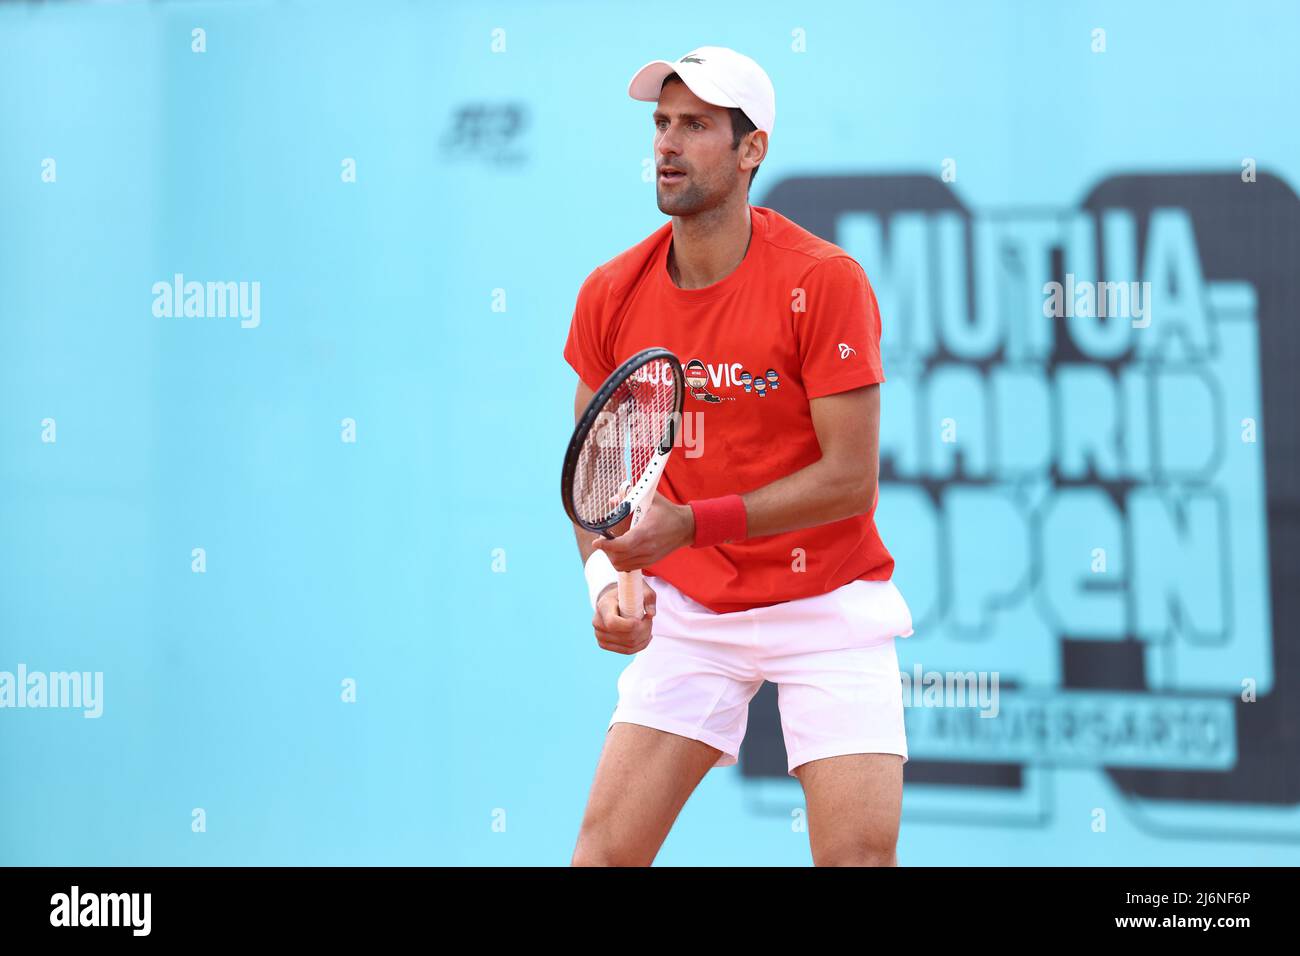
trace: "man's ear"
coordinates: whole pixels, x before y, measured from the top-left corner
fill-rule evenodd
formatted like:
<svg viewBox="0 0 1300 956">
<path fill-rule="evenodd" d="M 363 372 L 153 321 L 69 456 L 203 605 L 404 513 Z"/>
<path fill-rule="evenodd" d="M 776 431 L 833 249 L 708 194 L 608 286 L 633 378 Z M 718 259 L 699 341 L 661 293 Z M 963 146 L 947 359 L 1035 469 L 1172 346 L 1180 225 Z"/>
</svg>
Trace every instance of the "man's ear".
<svg viewBox="0 0 1300 956">
<path fill-rule="evenodd" d="M 768 134 L 761 130 L 756 130 L 747 135 L 742 154 L 747 158 L 756 159 L 754 166 L 758 166 L 765 159 L 768 146 Z"/>
</svg>

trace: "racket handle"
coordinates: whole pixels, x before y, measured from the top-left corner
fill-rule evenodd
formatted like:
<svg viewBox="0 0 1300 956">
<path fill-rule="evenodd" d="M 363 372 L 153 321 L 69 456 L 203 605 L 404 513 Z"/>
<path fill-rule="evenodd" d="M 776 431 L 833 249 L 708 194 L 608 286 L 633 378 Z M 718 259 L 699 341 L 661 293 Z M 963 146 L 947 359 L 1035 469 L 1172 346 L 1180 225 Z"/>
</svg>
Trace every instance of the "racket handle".
<svg viewBox="0 0 1300 956">
<path fill-rule="evenodd" d="M 618 576 L 618 594 L 620 615 L 628 618 L 641 619 L 644 615 L 642 571 L 638 569 L 631 572 L 620 572 Z"/>
</svg>

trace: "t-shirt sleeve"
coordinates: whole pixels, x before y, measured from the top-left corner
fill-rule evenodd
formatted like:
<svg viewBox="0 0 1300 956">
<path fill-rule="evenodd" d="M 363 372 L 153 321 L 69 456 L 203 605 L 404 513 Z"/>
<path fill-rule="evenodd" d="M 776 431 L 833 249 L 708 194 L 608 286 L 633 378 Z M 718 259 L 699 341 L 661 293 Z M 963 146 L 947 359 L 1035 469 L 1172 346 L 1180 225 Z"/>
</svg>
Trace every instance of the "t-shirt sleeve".
<svg viewBox="0 0 1300 956">
<path fill-rule="evenodd" d="M 862 267 L 849 256 L 838 256 L 820 261 L 803 278 L 804 311 L 799 311 L 796 298 L 794 321 L 805 391 L 808 398 L 812 399 L 885 381 L 880 354 L 881 320 L 875 295 Z"/>
<path fill-rule="evenodd" d="M 596 391 L 614 369 L 613 357 L 608 346 L 610 338 L 609 331 L 605 326 L 606 281 L 601 269 L 597 268 L 589 275 L 580 288 L 564 351 L 564 358 L 588 387 Z"/>
</svg>

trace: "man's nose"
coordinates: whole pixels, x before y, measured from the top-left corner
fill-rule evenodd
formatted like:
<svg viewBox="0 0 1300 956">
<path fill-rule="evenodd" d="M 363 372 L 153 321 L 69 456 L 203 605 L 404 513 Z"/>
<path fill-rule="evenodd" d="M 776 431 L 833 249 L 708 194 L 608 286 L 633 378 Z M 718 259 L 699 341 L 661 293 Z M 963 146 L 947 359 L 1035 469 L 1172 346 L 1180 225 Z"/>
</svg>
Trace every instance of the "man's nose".
<svg viewBox="0 0 1300 956">
<path fill-rule="evenodd" d="M 657 153 L 662 157 L 666 158 L 679 155 L 681 151 L 679 145 L 676 141 L 676 134 L 670 130 L 662 132 L 656 146 Z"/>
</svg>

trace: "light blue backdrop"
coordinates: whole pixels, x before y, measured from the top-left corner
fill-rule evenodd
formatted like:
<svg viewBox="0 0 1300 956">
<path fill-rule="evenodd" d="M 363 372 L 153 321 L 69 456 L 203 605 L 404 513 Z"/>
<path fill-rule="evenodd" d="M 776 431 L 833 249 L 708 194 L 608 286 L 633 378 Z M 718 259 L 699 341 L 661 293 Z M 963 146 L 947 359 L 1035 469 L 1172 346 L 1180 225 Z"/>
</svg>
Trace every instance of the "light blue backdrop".
<svg viewBox="0 0 1300 956">
<path fill-rule="evenodd" d="M 696 5 L 676 13 L 635 3 L 390 3 L 4 4 L 0 22 L 0 670 L 103 672 L 103 716 L 86 720 L 77 709 L 0 709 L 0 864 L 555 864 L 568 862 L 624 659 L 595 648 L 577 555 L 557 496 L 560 452 L 571 427 L 574 376 L 560 355 L 578 285 L 588 272 L 662 223 L 641 163 L 650 153 L 649 108 L 624 94 L 636 66 L 708 43 L 735 46 L 766 66 L 779 94 L 776 133 L 752 201 L 792 175 L 939 173 L 945 157 L 958 160 L 953 190 L 970 210 L 1074 209 L 1095 183 L 1115 172 L 1237 170 L 1246 156 L 1290 184 L 1300 183 L 1293 5 L 1148 4 L 944 3 Z M 1277 807 L 1253 830 L 1248 807 L 1198 809 L 1197 835 L 1176 835 L 1093 766 L 1034 768 L 1003 818 L 997 801 L 951 788 L 909 784 L 899 856 L 904 864 L 1275 864 L 1300 862 L 1300 824 Z M 791 824 L 802 797 L 793 779 L 754 781 L 734 768 L 713 771 L 688 805 L 658 859 L 662 864 L 808 864 L 807 836 Z M 260 282 L 260 321 L 155 316 L 154 285 L 178 274 L 200 281 Z M 879 507 L 886 543 L 907 553 L 906 488 Z M 1252 573 L 1263 576 L 1264 526 L 1257 506 L 1239 521 Z M 929 594 L 939 579 L 920 561 L 898 565 L 904 594 Z M 926 656 L 921 629 L 902 658 L 979 668 L 980 657 Z M 343 680 L 356 680 L 356 703 L 340 701 Z M 1095 27 L 1106 29 L 1106 52 L 1091 52 Z M 355 421 L 355 443 L 340 440 L 344 418 Z M 1267 627 L 1267 594 L 1250 605 Z"/>
</svg>

